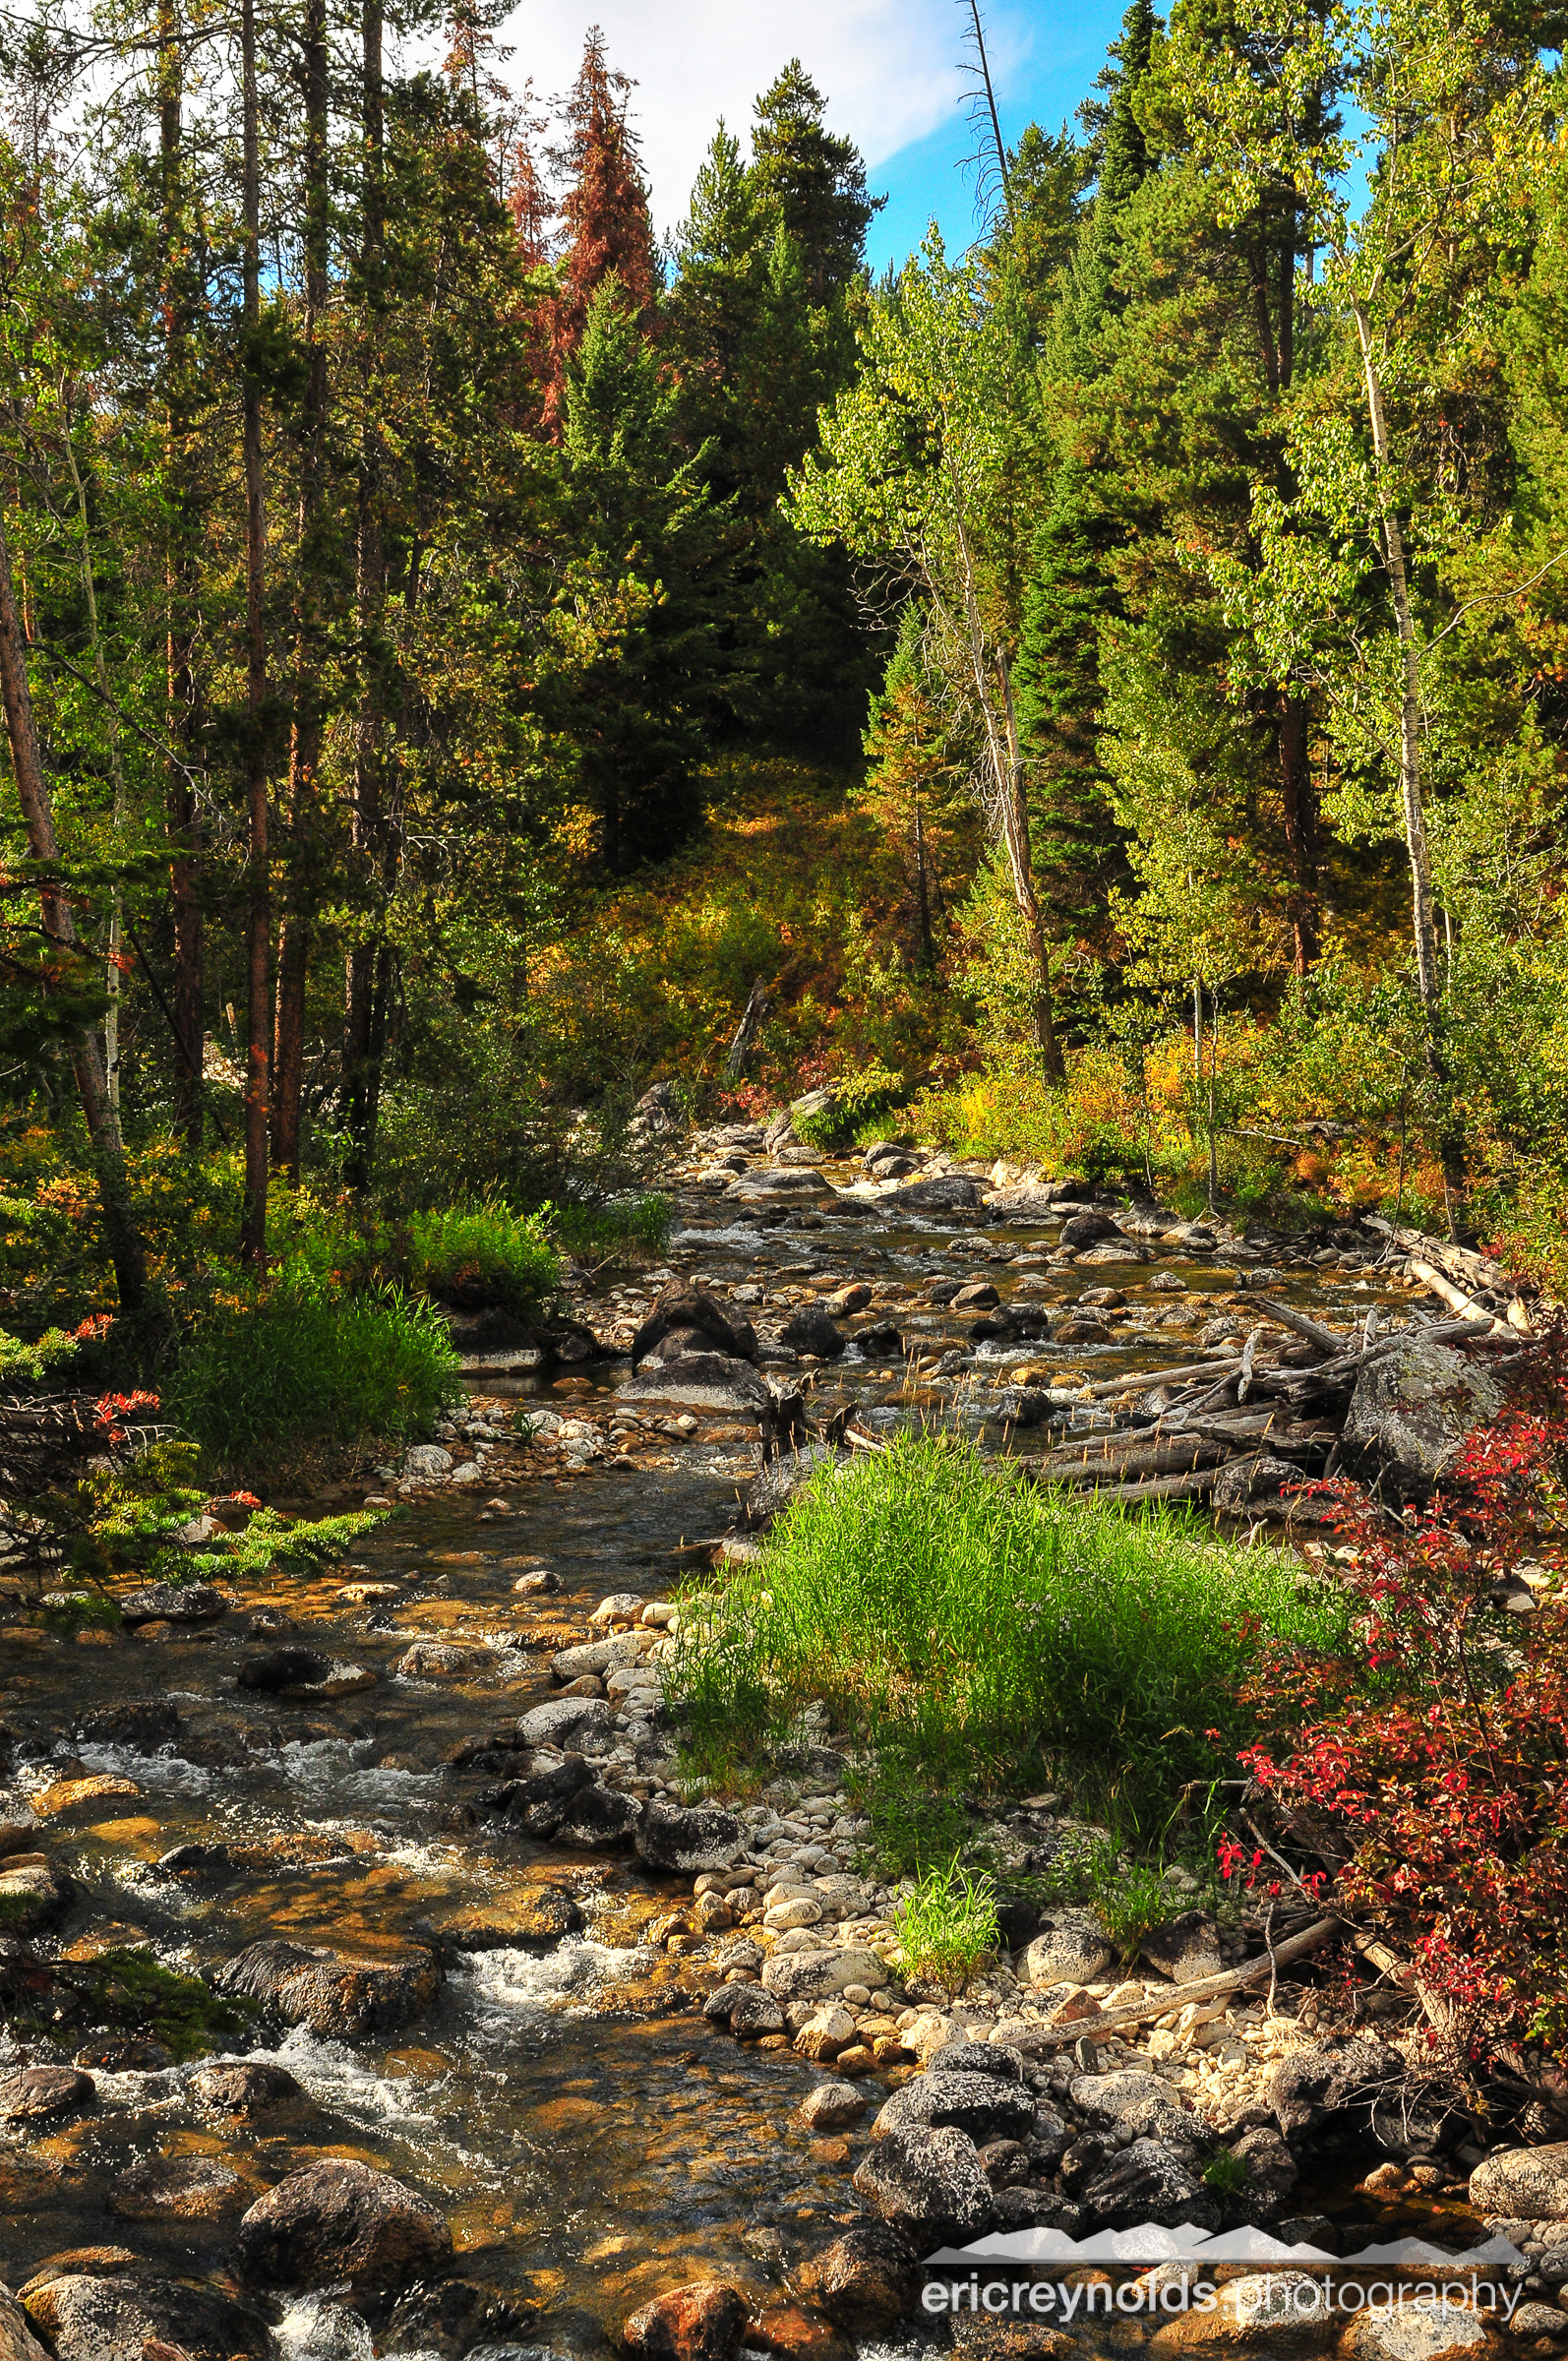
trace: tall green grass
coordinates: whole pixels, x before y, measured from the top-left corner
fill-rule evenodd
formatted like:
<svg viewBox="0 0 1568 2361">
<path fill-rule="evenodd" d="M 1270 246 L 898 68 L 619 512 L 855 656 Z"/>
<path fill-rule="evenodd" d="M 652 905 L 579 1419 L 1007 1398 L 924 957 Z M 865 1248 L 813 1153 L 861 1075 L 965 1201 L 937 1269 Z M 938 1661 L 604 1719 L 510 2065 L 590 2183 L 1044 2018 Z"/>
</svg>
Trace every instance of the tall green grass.
<svg viewBox="0 0 1568 2361">
<path fill-rule="evenodd" d="M 539 1218 L 547 1223 L 552 1238 L 562 1249 L 584 1262 L 655 1257 L 665 1249 L 672 1224 L 674 1206 L 666 1196 L 652 1190 L 603 1203 L 570 1202 L 546 1205 Z"/>
<path fill-rule="evenodd" d="M 494 1197 L 477 1202 L 413 1213 L 408 1224 L 407 1267 L 411 1283 L 450 1302 L 497 1302 L 523 1319 L 538 1318 L 549 1305 L 562 1276 L 559 1254 L 547 1232 L 545 1215 L 521 1216 Z"/>
<path fill-rule="evenodd" d="M 181 1354 L 164 1394 L 164 1407 L 220 1469 L 241 1474 L 289 1475 L 315 1458 L 340 1456 L 366 1446 L 399 1443 L 428 1430 L 441 1409 L 460 1395 L 457 1359 L 445 1324 L 430 1304 L 388 1284 L 345 1297 L 299 1282 L 285 1282 L 257 1297 L 219 1299 L 204 1315 Z"/>
<path fill-rule="evenodd" d="M 836 1729 L 877 1751 L 883 1775 L 950 1790 L 969 1786 L 1023 1792 L 1050 1784 L 1143 1843 L 1159 1837 L 1190 1785 L 1232 1774 L 1250 1727 L 1236 1691 L 1259 1632 L 1317 1647 L 1334 1644 L 1338 1609 L 1288 1552 L 1237 1547 L 1168 1512 L 1121 1513 L 997 1471 L 959 1438 L 929 1436 L 898 1439 L 886 1454 L 816 1474 L 770 1536 L 759 1564 L 736 1572 L 716 1595 L 690 1603 L 670 1679 L 697 1765 L 715 1771 L 786 1737 L 806 1705 L 821 1699 Z"/>
</svg>

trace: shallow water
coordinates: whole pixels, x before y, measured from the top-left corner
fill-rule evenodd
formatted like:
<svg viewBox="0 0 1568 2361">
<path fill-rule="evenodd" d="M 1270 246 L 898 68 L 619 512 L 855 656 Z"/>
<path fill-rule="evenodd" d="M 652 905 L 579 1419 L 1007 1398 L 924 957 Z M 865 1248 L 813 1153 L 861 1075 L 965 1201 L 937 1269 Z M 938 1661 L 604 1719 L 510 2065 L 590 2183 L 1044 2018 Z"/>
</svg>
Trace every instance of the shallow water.
<svg viewBox="0 0 1568 2361">
<path fill-rule="evenodd" d="M 791 2056 L 739 2045 L 700 2019 L 703 1968 L 636 1948 L 637 1927 L 671 1900 L 655 1880 L 623 1862 L 558 1850 L 478 1821 L 464 1803 L 483 1780 L 442 1770 L 452 1743 L 550 1693 L 548 1647 L 523 1644 L 621 1589 L 663 1597 L 679 1579 L 682 1544 L 728 1525 L 745 1449 L 733 1430 L 661 1446 L 662 1465 L 541 1481 L 502 1455 L 476 1491 L 436 1493 L 359 1544 L 351 1579 L 395 1576 L 399 1600 L 367 1609 L 340 1603 L 343 1568 L 310 1582 L 268 1576 L 238 1588 L 246 1606 L 283 1606 L 298 1640 L 377 1672 L 376 1685 L 324 1707 L 237 1693 L 234 1668 L 259 1644 L 236 1613 L 200 1638 L 85 1648 L 0 1629 L 7 1724 L 137 1790 L 75 1804 L 43 1832 L 50 1857 L 77 1881 L 78 1901 L 56 1943 L 150 1940 L 166 1965 L 204 1968 L 270 1934 L 365 1954 L 426 1935 L 459 1908 L 543 1879 L 574 1892 L 587 1926 L 553 1950 L 500 1949 L 461 1956 L 428 2015 L 393 2033 L 333 2041 L 302 2030 L 235 2050 L 287 2066 L 313 2104 L 234 2134 L 195 2104 L 192 2067 L 101 2076 L 96 2109 L 51 2136 L 0 2142 L 0 2275 L 15 2285 L 46 2256 L 86 2243 L 120 2243 L 185 2271 L 220 2270 L 242 2201 L 322 2152 L 359 2153 L 427 2189 L 452 2218 L 461 2272 L 517 2308 L 504 2341 L 537 2356 L 602 2352 L 607 2329 L 662 2285 L 721 2273 L 762 2299 L 781 2292 L 789 2265 L 862 2212 L 849 2181 L 866 2134 L 851 2133 L 846 2156 L 789 2120 L 814 2072 Z M 885 1285 L 950 1272 L 991 1277 L 1006 1299 L 1033 1272 L 1056 1236 L 1054 1227 L 998 1231 L 968 1215 L 887 1223 L 879 1214 L 763 1231 L 701 1205 L 678 1229 L 671 1264 L 726 1281 L 831 1270 Z M 132 2160 L 197 2150 L 221 2154 L 245 2179 L 244 2195 L 219 2220 L 129 2220 L 114 2212 L 116 2181 Z M 904 1385 L 856 1356 L 814 1375 L 817 1407 L 849 1396 L 884 1424 L 928 1415 L 980 1424 L 994 1368 L 949 1388 Z M 175 1698 L 197 1759 L 75 1745 L 69 1732 L 91 1705 L 151 1694 Z M 1194 1335 L 1157 1329 L 1110 1346 L 1008 1348 L 1003 1357 L 1104 1374 L 1196 1359 Z M 280 2332 L 285 2361 L 366 2361 L 363 2326 L 329 2299 L 309 2297 L 285 2312 Z M 292 1856 L 258 1860 L 223 1887 L 176 1881 L 154 1865 L 175 1845 L 218 1840 L 255 1846 L 290 1840 Z M 409 1680 L 392 1668 L 417 1638 L 487 1639 L 498 1653 L 479 1680 Z M 1342 1316 L 1402 1296 L 1365 1275 L 1276 1273 L 1268 1289 Z M 1046 1302 L 1111 1284 L 1144 1304 L 1156 1265 L 1055 1274 Z M 513 1387 L 559 1405 L 615 1390 L 625 1362 L 591 1378 Z M 899 1304 L 888 1315 L 937 1346 L 964 1326 L 964 1316 Z M 6 2063 L 69 2057 L 40 2026 L 6 2045 Z M 511 1585 L 536 1561 L 561 1575 L 559 1599 L 516 1599 Z M 1175 1263 L 1194 1293 L 1216 1287 L 1211 1267 Z M 876 2346 L 876 2361 L 908 2361 L 909 2345 Z M 1020 1435 L 1022 1452 L 1055 1438 Z"/>
</svg>

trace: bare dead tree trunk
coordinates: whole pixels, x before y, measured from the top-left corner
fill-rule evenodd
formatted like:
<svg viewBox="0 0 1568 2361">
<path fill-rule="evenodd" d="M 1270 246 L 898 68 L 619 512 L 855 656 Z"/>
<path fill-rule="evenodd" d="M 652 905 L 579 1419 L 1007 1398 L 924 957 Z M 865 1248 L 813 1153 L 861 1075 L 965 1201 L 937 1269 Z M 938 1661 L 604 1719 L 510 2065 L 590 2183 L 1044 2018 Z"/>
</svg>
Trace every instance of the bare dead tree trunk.
<svg viewBox="0 0 1568 2361">
<path fill-rule="evenodd" d="M 382 520 L 382 448 L 374 418 L 368 355 L 372 339 L 367 330 L 357 494 L 356 617 L 364 671 L 355 729 L 355 783 L 350 824 L 350 845 L 372 892 L 379 881 L 385 819 L 385 684 L 383 658 L 387 588 L 387 565 Z M 373 1166 L 380 1046 L 385 1030 L 386 963 L 375 938 L 354 943 L 347 953 L 340 1107 L 349 1144 L 344 1177 L 358 1193 L 369 1187 Z M 383 0 L 364 0 L 362 19 L 363 230 L 360 300 L 373 321 L 380 301 L 384 204 Z"/>
<path fill-rule="evenodd" d="M 329 388 L 324 323 L 329 293 L 330 229 L 329 150 L 329 67 L 326 0 L 307 0 L 303 49 L 305 99 L 305 338 L 308 360 L 302 439 L 295 616 L 294 705 L 288 793 L 290 872 L 288 903 L 279 931 L 276 1016 L 271 1120 L 271 1163 L 293 1182 L 298 1182 L 306 1000 L 318 829 L 317 802 L 323 728 L 317 682 L 323 657 L 320 587 L 324 553 L 319 547 L 325 485 Z"/>
<path fill-rule="evenodd" d="M 266 727 L 267 658 L 265 610 L 265 522 L 260 384 L 248 351 L 243 395 L 242 449 L 245 512 L 248 876 L 247 971 L 247 1066 L 245 1088 L 245 1196 L 240 1243 L 242 1260 L 260 1276 L 266 1267 L 269 1172 L 268 1132 L 271 1052 L 271 894 Z M 255 0 L 241 0 L 241 45 L 243 131 L 243 316 L 248 343 L 260 327 L 260 169 Z"/>
<path fill-rule="evenodd" d="M 731 1043 L 722 1072 L 724 1082 L 739 1081 L 761 1026 L 771 1011 L 771 1000 L 761 979 L 757 979 L 754 984 L 742 1018 Z"/>
<path fill-rule="evenodd" d="M 177 1051 L 174 1079 L 175 1127 L 188 1153 L 199 1154 L 204 1143 L 203 1058 L 205 1044 L 204 915 L 196 883 L 197 807 L 189 771 L 180 758 L 187 747 L 194 704 L 194 590 L 190 542 L 193 501 L 186 448 L 190 353 L 182 143 L 183 73 L 176 0 L 160 0 L 158 19 L 160 226 L 164 350 L 164 431 L 171 505 L 164 557 L 166 616 L 166 811 L 171 853 L 169 874 L 174 944 L 172 1017 Z"/>
<path fill-rule="evenodd" d="M 1291 880 L 1290 897 L 1294 973 L 1303 978 L 1315 962 L 1320 949 L 1316 833 L 1316 798 L 1310 772 L 1307 727 L 1308 712 L 1305 701 L 1288 695 L 1282 698 L 1276 726 L 1280 764 L 1284 828 Z"/>
<path fill-rule="evenodd" d="M 85 1025 L 72 1042 L 72 1062 L 79 1100 L 95 1158 L 105 1234 L 122 1307 L 131 1313 L 142 1308 L 148 1297 L 145 1249 L 129 1203 L 122 1142 L 97 1036 Z M 57 865 L 61 857 L 30 699 L 26 642 L 16 602 L 8 540 L 0 518 L 0 690 L 15 779 L 31 856 L 41 864 Z M 68 896 L 55 879 L 40 883 L 41 925 L 47 941 L 70 955 L 80 948 Z"/>
</svg>

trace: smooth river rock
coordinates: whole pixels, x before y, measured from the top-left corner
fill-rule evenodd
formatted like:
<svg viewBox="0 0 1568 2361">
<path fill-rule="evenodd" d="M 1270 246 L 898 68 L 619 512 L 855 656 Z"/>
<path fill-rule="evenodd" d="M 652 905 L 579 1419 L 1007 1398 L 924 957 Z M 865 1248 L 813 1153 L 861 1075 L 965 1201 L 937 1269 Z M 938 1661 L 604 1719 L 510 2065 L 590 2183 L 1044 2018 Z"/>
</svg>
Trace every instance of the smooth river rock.
<svg viewBox="0 0 1568 2361">
<path fill-rule="evenodd" d="M 394 2028 L 409 2022 L 433 2002 L 444 1978 L 436 1954 L 415 1946 L 389 1957 L 358 1957 L 276 1938 L 256 1942 L 222 1967 L 214 1980 L 220 1994 L 253 2000 L 283 2025 L 305 2025 L 318 2033 L 336 2035 Z"/>
<path fill-rule="evenodd" d="M 354 2158 L 329 2157 L 289 2174 L 246 2212 L 236 2232 L 234 2253 L 242 2277 L 253 2285 L 283 2289 L 319 2287 L 346 2281 L 356 2288 L 398 2288 L 445 2271 L 452 2258 L 452 2240 L 438 2207 L 392 2176 Z"/>
</svg>

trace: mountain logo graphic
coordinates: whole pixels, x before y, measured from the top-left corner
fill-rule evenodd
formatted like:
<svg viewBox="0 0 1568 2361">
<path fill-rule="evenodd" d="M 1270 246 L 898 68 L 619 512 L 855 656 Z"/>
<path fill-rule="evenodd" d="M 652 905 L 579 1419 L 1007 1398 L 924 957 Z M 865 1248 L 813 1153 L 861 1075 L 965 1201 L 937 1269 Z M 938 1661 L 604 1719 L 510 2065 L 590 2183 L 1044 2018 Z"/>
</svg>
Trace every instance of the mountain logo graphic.
<svg viewBox="0 0 1568 2361">
<path fill-rule="evenodd" d="M 942 2248 L 926 2258 L 925 2268 L 941 2270 L 1000 2263 L 1054 2267 L 1094 2264 L 1145 2268 L 1173 2261 L 1189 2261 L 1198 2267 L 1238 2263 L 1333 2271 L 1391 2267 L 1441 2272 L 1500 2270 L 1527 2262 L 1521 2251 L 1501 2235 L 1454 2255 L 1418 2238 L 1409 2237 L 1338 2257 L 1306 2243 L 1289 2245 L 1254 2226 L 1216 2235 L 1186 2222 L 1174 2228 L 1149 2223 L 1124 2231 L 1103 2230 L 1078 2240 L 1059 2230 L 1044 2227 L 989 2236 L 961 2248 Z"/>
</svg>

